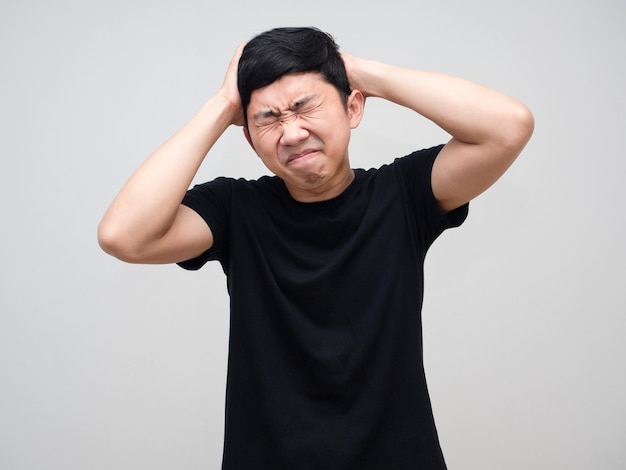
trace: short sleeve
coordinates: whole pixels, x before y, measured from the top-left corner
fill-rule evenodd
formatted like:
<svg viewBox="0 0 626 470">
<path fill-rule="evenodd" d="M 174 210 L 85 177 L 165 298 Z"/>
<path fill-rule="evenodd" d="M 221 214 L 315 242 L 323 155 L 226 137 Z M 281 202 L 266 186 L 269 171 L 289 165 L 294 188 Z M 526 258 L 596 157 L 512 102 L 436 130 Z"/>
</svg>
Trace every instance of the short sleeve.
<svg viewBox="0 0 626 470">
<path fill-rule="evenodd" d="M 207 262 L 213 260 L 223 261 L 227 249 L 229 226 L 233 179 L 221 177 L 209 182 L 197 185 L 187 191 L 182 203 L 199 214 L 211 229 L 214 241 L 213 246 L 208 250 L 196 258 L 177 263 L 180 267 L 190 270 L 200 269 Z"/>
<path fill-rule="evenodd" d="M 444 145 L 434 147 L 417 151 L 404 157 L 399 158 L 394 161 L 394 166 L 397 178 L 400 183 L 408 211 L 407 218 L 412 221 L 412 226 L 417 230 L 416 234 L 423 249 L 426 250 L 439 235 L 446 229 L 460 226 L 465 220 L 468 214 L 469 202 L 447 213 L 442 212 L 433 193 L 431 181 L 433 164 Z"/>
</svg>

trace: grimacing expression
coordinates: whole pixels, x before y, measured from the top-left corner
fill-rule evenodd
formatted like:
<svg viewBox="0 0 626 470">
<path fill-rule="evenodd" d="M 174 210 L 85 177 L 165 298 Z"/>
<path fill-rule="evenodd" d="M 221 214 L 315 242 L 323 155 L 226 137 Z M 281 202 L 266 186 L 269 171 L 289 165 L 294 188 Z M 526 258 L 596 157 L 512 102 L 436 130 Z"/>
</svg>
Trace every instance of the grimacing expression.
<svg viewBox="0 0 626 470">
<path fill-rule="evenodd" d="M 284 181 L 292 194 L 300 192 L 324 193 L 326 189 L 353 175 L 347 156 L 351 130 L 357 127 L 362 117 L 364 100 L 360 91 L 353 91 L 345 104 L 337 89 L 316 72 L 286 74 L 268 86 L 253 91 L 247 111 L 248 121 L 246 136 L 255 151 L 269 170 Z"/>
</svg>

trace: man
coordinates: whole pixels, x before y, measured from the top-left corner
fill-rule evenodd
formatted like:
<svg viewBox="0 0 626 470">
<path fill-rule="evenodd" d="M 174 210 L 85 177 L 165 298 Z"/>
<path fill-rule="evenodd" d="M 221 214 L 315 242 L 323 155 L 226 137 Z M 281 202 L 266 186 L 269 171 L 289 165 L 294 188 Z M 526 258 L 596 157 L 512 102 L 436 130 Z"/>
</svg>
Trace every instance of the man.
<svg viewBox="0 0 626 470">
<path fill-rule="evenodd" d="M 209 260 L 219 260 L 225 270 L 231 302 L 231 323 L 223 469 L 446 469 L 433 420 L 422 363 L 421 314 L 424 257 L 429 246 L 444 229 L 460 225 L 467 215 L 467 203 L 496 181 L 520 153 L 533 131 L 533 117 L 524 105 L 500 93 L 461 79 L 427 72 L 403 69 L 339 53 L 333 38 L 313 28 L 283 28 L 265 32 L 238 49 L 229 66 L 223 86 L 186 125 L 148 158 L 120 191 L 98 227 L 102 249 L 123 260 L 138 263 L 178 263 L 186 269 L 197 269 Z M 379 97 L 411 109 L 440 126 L 453 137 L 447 144 L 417 152 L 374 170 L 352 169 L 348 155 L 349 134 L 361 121 L 366 97 Z M 203 159 L 223 132 L 231 125 L 242 125 L 246 139 L 274 176 L 251 181 L 220 178 L 187 191 Z"/>
</svg>

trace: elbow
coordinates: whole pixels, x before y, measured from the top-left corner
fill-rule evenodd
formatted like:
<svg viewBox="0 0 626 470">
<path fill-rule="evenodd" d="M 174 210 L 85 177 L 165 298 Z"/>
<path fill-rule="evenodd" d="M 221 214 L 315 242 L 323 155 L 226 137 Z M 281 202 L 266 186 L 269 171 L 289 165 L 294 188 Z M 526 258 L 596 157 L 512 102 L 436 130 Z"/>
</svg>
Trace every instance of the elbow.
<svg viewBox="0 0 626 470">
<path fill-rule="evenodd" d="M 529 108 L 522 104 L 518 113 L 518 126 L 522 135 L 522 139 L 525 145 L 530 139 L 534 131 L 535 123 L 534 115 Z"/>
<path fill-rule="evenodd" d="M 121 231 L 116 229 L 104 221 L 99 224 L 97 234 L 97 241 L 102 250 L 108 254 L 122 261 L 130 263 L 136 263 L 138 259 L 136 255 L 136 250 L 133 249 L 131 241 L 131 237 Z"/>
<path fill-rule="evenodd" d="M 506 114 L 501 115 L 497 124 L 493 124 L 494 131 L 492 134 L 488 153 L 497 157 L 499 164 L 500 171 L 505 171 L 518 157 L 532 136 L 534 129 L 534 117 L 531 111 L 523 104 L 517 102 L 506 110 Z"/>
<path fill-rule="evenodd" d="M 122 237 L 108 224 L 103 221 L 98 225 L 97 236 L 97 240 L 100 247 L 104 252 L 117 258 L 119 258 L 123 248 Z"/>
<path fill-rule="evenodd" d="M 530 109 L 521 103 L 517 103 L 513 108 L 507 121 L 508 125 L 505 133 L 504 146 L 508 148 L 511 152 L 517 155 L 521 152 L 533 134 L 535 124 L 534 117 Z"/>
</svg>

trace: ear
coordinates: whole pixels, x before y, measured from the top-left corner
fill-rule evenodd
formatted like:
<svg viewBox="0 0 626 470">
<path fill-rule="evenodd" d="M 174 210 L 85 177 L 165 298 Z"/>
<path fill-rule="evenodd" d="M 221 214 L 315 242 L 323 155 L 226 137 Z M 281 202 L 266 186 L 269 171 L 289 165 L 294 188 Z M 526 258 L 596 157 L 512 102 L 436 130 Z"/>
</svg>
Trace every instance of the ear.
<svg viewBox="0 0 626 470">
<path fill-rule="evenodd" d="M 243 132 L 245 137 L 249 144 L 255 152 L 256 154 L 256 151 L 248 130 L 247 126 L 244 126 L 243 128 Z"/>
<path fill-rule="evenodd" d="M 347 104 L 347 110 L 351 129 L 357 128 L 363 116 L 365 103 L 365 98 L 361 91 L 354 89 L 348 97 Z"/>
</svg>

